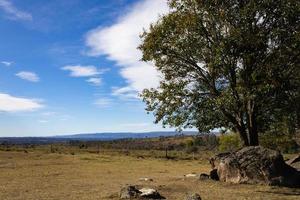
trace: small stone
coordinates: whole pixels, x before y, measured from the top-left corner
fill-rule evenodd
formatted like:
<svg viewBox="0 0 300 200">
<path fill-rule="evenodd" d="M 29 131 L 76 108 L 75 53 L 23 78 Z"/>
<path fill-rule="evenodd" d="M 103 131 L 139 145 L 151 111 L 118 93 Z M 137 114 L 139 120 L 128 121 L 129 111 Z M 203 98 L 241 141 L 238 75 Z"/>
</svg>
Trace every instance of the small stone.
<svg viewBox="0 0 300 200">
<path fill-rule="evenodd" d="M 183 176 L 187 178 L 193 177 L 197 177 L 197 174 L 191 173 L 193 174 L 187 174 Z"/>
<path fill-rule="evenodd" d="M 147 181 L 151 182 L 154 180 L 150 178 L 148 178 L 144 177 L 146 178 L 141 178 L 139 179 L 140 181 L 144 181 L 149 182 Z"/>
<path fill-rule="evenodd" d="M 199 194 L 197 193 L 191 193 L 190 195 L 189 193 L 185 199 L 186 200 L 201 200 L 201 198 Z"/>
<path fill-rule="evenodd" d="M 199 179 L 202 180 L 206 180 L 210 178 L 211 177 L 207 174 L 204 173 L 200 174 L 200 175 Z"/>
</svg>

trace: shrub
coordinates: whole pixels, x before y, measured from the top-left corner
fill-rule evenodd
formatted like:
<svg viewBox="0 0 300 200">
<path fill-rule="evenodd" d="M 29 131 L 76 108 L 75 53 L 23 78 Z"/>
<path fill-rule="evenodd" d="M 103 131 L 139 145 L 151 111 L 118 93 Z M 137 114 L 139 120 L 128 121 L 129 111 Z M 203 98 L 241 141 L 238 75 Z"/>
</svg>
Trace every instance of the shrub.
<svg viewBox="0 0 300 200">
<path fill-rule="evenodd" d="M 270 133 L 266 133 L 262 135 L 260 135 L 260 144 L 265 147 L 268 148 L 281 151 L 281 152 L 286 153 L 295 153 L 297 152 L 299 147 L 297 143 L 290 134 L 278 134 Z"/>
<path fill-rule="evenodd" d="M 222 151 L 233 151 L 241 147 L 241 141 L 238 135 L 239 134 L 233 133 L 227 133 L 229 134 L 224 134 L 219 137 L 219 150 Z"/>
<path fill-rule="evenodd" d="M 186 151 L 186 153 L 190 154 L 191 153 L 197 153 L 198 151 L 198 147 L 196 146 L 187 146 Z"/>
</svg>

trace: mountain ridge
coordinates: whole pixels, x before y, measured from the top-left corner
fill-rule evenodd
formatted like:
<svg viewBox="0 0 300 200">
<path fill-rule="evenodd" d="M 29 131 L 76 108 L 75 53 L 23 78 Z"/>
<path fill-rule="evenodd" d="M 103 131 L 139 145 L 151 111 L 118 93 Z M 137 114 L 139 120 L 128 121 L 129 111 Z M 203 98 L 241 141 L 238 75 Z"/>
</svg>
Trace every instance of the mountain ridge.
<svg viewBox="0 0 300 200">
<path fill-rule="evenodd" d="M 153 131 L 151 132 L 115 132 L 93 133 L 84 133 L 65 135 L 60 135 L 41 137 L 0 137 L 0 143 L 24 144 L 37 144 L 59 142 L 65 142 L 74 140 L 87 141 L 104 141 L 124 139 L 139 139 L 148 138 L 165 137 L 179 135 L 195 135 L 199 133 L 195 131 L 185 131 L 181 132 L 171 131 Z"/>
</svg>

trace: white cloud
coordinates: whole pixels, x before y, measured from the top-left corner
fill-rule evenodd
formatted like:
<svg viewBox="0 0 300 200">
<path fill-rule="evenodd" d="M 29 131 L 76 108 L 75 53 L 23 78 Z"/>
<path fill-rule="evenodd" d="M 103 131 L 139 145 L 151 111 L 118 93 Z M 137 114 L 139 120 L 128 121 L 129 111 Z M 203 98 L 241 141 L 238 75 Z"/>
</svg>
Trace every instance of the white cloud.
<svg viewBox="0 0 300 200">
<path fill-rule="evenodd" d="M 61 68 L 62 70 L 69 71 L 71 77 L 90 77 L 85 81 L 95 86 L 97 86 L 101 85 L 102 81 L 102 80 L 99 76 L 102 74 L 110 70 L 107 68 L 98 69 L 98 68 L 92 65 L 82 66 L 84 65 L 68 65 Z"/>
<path fill-rule="evenodd" d="M 104 108 L 108 107 L 113 103 L 112 99 L 106 98 L 99 98 L 101 99 L 97 99 L 94 103 L 97 107 Z"/>
<path fill-rule="evenodd" d="M 0 0 L 0 8 L 7 14 L 8 18 L 14 20 L 18 20 L 31 21 L 32 19 L 32 15 L 30 13 L 23 11 L 20 10 L 15 7 L 11 2 L 12 1 L 6 0 Z"/>
<path fill-rule="evenodd" d="M 39 102 L 41 101 L 34 99 L 22 98 L 9 95 L 10 94 L 0 93 L 0 112 L 19 112 L 34 111 L 44 107 L 44 105 Z"/>
<path fill-rule="evenodd" d="M 1 61 L 1 65 L 2 64 L 8 67 L 12 65 L 13 63 L 14 62 L 6 61 Z"/>
<path fill-rule="evenodd" d="M 68 65 L 63 67 L 62 70 L 69 71 L 70 71 L 70 76 L 75 77 L 89 77 L 101 74 L 101 70 L 100 72 L 95 66 L 90 65 L 86 66 L 78 65 Z"/>
<path fill-rule="evenodd" d="M 86 46 L 89 47 L 88 55 L 95 56 L 105 55 L 109 59 L 115 61 L 118 65 L 122 67 L 121 74 L 126 80 L 128 84 L 126 88 L 130 87 L 134 92 L 139 92 L 146 88 L 157 87 L 159 82 L 159 74 L 155 68 L 151 65 L 140 61 L 142 56 L 140 51 L 137 48 L 141 41 L 139 37 L 143 30 L 143 28 L 148 28 L 151 23 L 156 21 L 160 14 L 167 13 L 169 9 L 167 5 L 167 1 L 159 0 L 143 0 L 136 4 L 123 16 L 118 19 L 116 23 L 108 27 L 99 27 L 87 33 L 86 38 Z"/>
<path fill-rule="evenodd" d="M 40 78 L 39 77 L 36 73 L 27 71 L 23 71 L 19 72 L 15 75 L 24 80 L 26 80 L 32 82 L 39 82 Z"/>
<path fill-rule="evenodd" d="M 86 81 L 92 84 L 93 85 L 97 86 L 101 85 L 102 81 L 102 79 L 100 78 L 93 77 L 86 80 Z"/>
<path fill-rule="evenodd" d="M 137 94 L 135 89 L 129 86 L 125 87 L 117 88 L 112 88 L 112 95 L 115 96 L 125 99 L 133 99 L 138 98 L 138 94 Z"/>
</svg>

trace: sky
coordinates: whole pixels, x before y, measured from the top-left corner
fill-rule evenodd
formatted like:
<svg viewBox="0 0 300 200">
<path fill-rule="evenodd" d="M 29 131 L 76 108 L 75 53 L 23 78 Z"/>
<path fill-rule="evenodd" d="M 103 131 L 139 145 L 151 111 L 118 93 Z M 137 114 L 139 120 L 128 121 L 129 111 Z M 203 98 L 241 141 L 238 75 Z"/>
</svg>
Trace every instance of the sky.
<svg viewBox="0 0 300 200">
<path fill-rule="evenodd" d="M 83 133 L 108 132 L 133 132 L 171 130 L 164 129 L 158 124 L 153 124 L 154 116 L 145 112 L 145 104 L 136 95 L 144 89 L 158 86 L 159 74 L 150 63 L 141 62 L 141 52 L 136 48 L 141 43 L 139 36 L 143 30 L 147 30 L 151 22 L 155 22 L 160 15 L 168 12 L 167 2 L 162 0 L 52 0 L 0 0 L 0 127 L 0 137 L 13 136 L 44 136 Z"/>
</svg>

